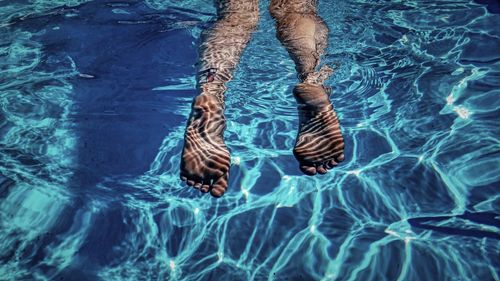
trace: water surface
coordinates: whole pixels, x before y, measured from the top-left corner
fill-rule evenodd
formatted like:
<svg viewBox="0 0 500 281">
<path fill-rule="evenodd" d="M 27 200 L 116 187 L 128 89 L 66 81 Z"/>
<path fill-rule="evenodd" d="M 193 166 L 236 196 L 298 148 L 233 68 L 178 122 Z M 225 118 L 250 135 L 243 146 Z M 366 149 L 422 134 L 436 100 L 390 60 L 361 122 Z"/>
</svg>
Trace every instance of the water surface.
<svg viewBox="0 0 500 281">
<path fill-rule="evenodd" d="M 340 117 L 346 144 L 346 161 L 325 176 L 308 177 L 301 174 L 292 153 L 298 122 L 291 91 L 297 81 L 293 63 L 276 38 L 274 24 L 267 11 L 268 0 L 261 1 L 261 21 L 228 90 L 226 112 L 228 126 L 225 137 L 232 154 L 230 188 L 223 198 L 215 199 L 180 184 L 178 173 L 183 134 L 192 99 L 196 94 L 194 76 L 200 32 L 212 24 L 216 13 L 211 1 L 177 1 L 159 0 L 131 1 L 38 0 L 34 1 L 0 1 L 0 280 L 483 280 L 499 280 L 500 248 L 500 194 L 499 121 L 500 113 L 500 16 L 496 1 L 363 1 L 359 0 L 321 1 L 319 9 L 330 29 L 330 43 L 323 62 L 338 68 L 328 82 L 333 88 L 332 100 Z"/>
</svg>

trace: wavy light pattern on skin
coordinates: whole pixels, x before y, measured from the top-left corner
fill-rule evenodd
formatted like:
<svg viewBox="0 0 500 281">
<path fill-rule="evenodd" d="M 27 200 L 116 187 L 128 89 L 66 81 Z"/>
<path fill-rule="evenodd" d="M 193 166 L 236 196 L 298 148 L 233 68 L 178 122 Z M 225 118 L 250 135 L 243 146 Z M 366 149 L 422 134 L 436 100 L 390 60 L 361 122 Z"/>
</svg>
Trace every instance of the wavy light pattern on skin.
<svg viewBox="0 0 500 281">
<path fill-rule="evenodd" d="M 346 161 L 324 176 L 308 177 L 302 175 L 292 154 L 298 119 L 291 91 L 296 82 L 294 65 L 275 37 L 274 24 L 267 12 L 268 1 L 261 1 L 261 22 L 228 89 L 226 111 L 227 122 L 226 141 L 233 155 L 229 190 L 221 199 L 214 199 L 182 185 L 178 173 L 183 134 L 194 91 L 194 63 L 200 30 L 208 26 L 215 13 L 210 1 L 188 1 L 184 6 L 166 1 L 120 3 L 92 2 L 77 7 L 77 2 L 37 1 L 30 5 L 0 3 L 2 15 L 0 86 L 1 121 L 0 176 L 0 280 L 295 280 L 499 280 L 499 194 L 498 87 L 499 14 L 489 14 L 484 6 L 465 2 L 428 3 L 407 1 L 388 4 L 354 1 L 321 2 L 319 12 L 330 27 L 330 43 L 324 62 L 339 67 L 327 84 L 334 86 L 332 97 L 346 140 Z M 73 5 L 70 10 L 52 9 L 62 3 Z M 12 20 L 30 14 L 23 21 Z"/>
</svg>

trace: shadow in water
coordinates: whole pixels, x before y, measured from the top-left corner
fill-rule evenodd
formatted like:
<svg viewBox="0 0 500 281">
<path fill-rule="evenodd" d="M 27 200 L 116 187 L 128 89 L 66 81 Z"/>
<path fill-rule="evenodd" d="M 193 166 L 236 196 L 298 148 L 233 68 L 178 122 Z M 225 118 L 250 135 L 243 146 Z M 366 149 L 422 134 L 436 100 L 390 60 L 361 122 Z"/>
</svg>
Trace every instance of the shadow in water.
<svg viewBox="0 0 500 281">
<path fill-rule="evenodd" d="M 199 24 L 195 19 L 170 11 L 167 16 L 150 9 L 143 3 L 103 3 L 98 1 L 84 4 L 75 8 L 59 8 L 45 16 L 13 20 L 13 23 L 26 30 L 35 31 L 45 29 L 39 38 L 44 46 L 44 54 L 48 57 L 54 54 L 63 54 L 73 61 L 80 74 L 71 81 L 74 88 L 74 106 L 70 117 L 75 126 L 78 144 L 77 167 L 72 186 L 75 189 L 91 187 L 100 182 L 106 177 L 125 175 L 136 176 L 147 171 L 154 158 L 163 139 L 172 127 L 185 123 L 185 117 L 175 114 L 179 97 L 191 98 L 194 94 L 194 86 L 165 91 L 161 89 L 169 86 L 169 81 L 180 78 L 189 79 L 194 75 L 194 67 L 197 47 L 192 44 L 192 35 L 182 26 Z M 178 22 L 181 17 L 186 21 Z"/>
<path fill-rule="evenodd" d="M 76 164 L 69 187 L 75 198 L 57 221 L 50 234 L 44 237 L 45 244 L 60 241 L 62 237 L 71 233 L 73 228 L 88 229 L 86 239 L 78 250 L 79 257 L 88 265 L 97 267 L 119 261 L 121 257 L 112 248 L 121 243 L 129 228 L 134 228 L 129 216 L 133 216 L 119 200 L 128 192 L 128 188 L 118 186 L 111 192 L 106 193 L 98 185 L 108 178 L 138 176 L 148 171 L 164 138 L 175 127 L 185 124 L 185 117 L 176 113 L 177 108 L 190 100 L 195 93 L 193 80 L 195 68 L 197 46 L 193 44 L 192 26 L 206 24 L 182 11 L 169 10 L 167 15 L 151 9 L 141 2 L 117 3 L 106 3 L 97 1 L 70 8 L 59 8 L 40 16 L 17 18 L 12 20 L 12 26 L 35 33 L 42 44 L 44 57 L 58 57 L 72 62 L 80 74 L 72 78 L 73 96 L 73 107 L 69 117 L 76 137 Z M 69 267 L 54 277 L 75 280 L 95 279 L 90 268 L 85 272 Z M 98 210 L 99 217 L 87 221 L 84 210 L 91 209 L 92 197 L 105 197 L 102 201 L 107 206 Z M 9 179 L 0 178 L 0 197 L 12 184 Z M 44 260 L 44 255 L 42 251 L 39 256 L 29 261 L 36 264 Z M 186 80 L 185 86 L 169 86 L 173 81 Z"/>
</svg>

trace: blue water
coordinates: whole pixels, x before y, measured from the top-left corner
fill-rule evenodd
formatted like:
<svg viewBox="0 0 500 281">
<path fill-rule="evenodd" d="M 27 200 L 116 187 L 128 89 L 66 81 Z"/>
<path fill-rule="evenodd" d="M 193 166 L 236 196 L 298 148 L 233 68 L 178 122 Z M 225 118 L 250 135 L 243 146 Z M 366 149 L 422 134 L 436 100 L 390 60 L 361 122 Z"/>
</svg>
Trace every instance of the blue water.
<svg viewBox="0 0 500 281">
<path fill-rule="evenodd" d="M 356 0 L 322 1 L 318 10 L 330 28 L 330 42 L 323 63 L 338 66 L 334 75 L 326 82 L 333 87 L 332 99 L 341 120 L 346 146 L 346 160 L 326 176 L 303 177 L 292 153 L 298 122 L 291 90 L 297 81 L 293 63 L 275 36 L 274 24 L 267 11 L 268 0 L 261 1 L 261 20 L 227 93 L 226 116 L 229 122 L 225 137 L 232 154 L 230 190 L 218 200 L 186 187 L 177 179 L 184 130 L 195 89 L 194 75 L 200 32 L 212 24 L 216 13 L 211 1 L 148 0 L 144 1 L 22 0 L 0 2 L 0 280 L 500 280 L 500 11 L 498 1 L 368 1 Z"/>
</svg>

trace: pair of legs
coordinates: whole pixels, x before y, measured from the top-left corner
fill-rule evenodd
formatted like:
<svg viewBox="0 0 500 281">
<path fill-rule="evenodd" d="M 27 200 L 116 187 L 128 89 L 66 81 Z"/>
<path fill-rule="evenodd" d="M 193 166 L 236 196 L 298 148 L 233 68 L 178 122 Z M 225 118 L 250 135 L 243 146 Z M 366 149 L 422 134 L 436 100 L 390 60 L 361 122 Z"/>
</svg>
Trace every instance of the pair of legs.
<svg viewBox="0 0 500 281">
<path fill-rule="evenodd" d="M 184 147 L 181 162 L 181 179 L 202 192 L 208 192 L 217 197 L 222 196 L 227 188 L 229 175 L 230 155 L 223 139 L 223 133 L 225 128 L 224 103 L 225 85 L 231 79 L 240 57 L 258 23 L 258 0 L 217 0 L 218 10 L 218 20 L 211 29 L 205 32 L 201 49 L 199 71 L 197 75 L 199 94 L 193 101 L 192 110 L 186 130 Z M 276 20 L 277 36 L 289 53 L 295 64 L 300 82 L 294 88 L 293 93 L 298 105 L 300 126 L 293 152 L 298 161 L 301 170 L 307 175 L 323 174 L 343 160 L 344 144 L 337 117 L 330 102 L 328 90 L 322 83 L 333 71 L 327 66 L 317 69 L 328 40 L 328 28 L 316 12 L 316 0 L 271 0 L 270 10 L 272 17 Z"/>
</svg>

